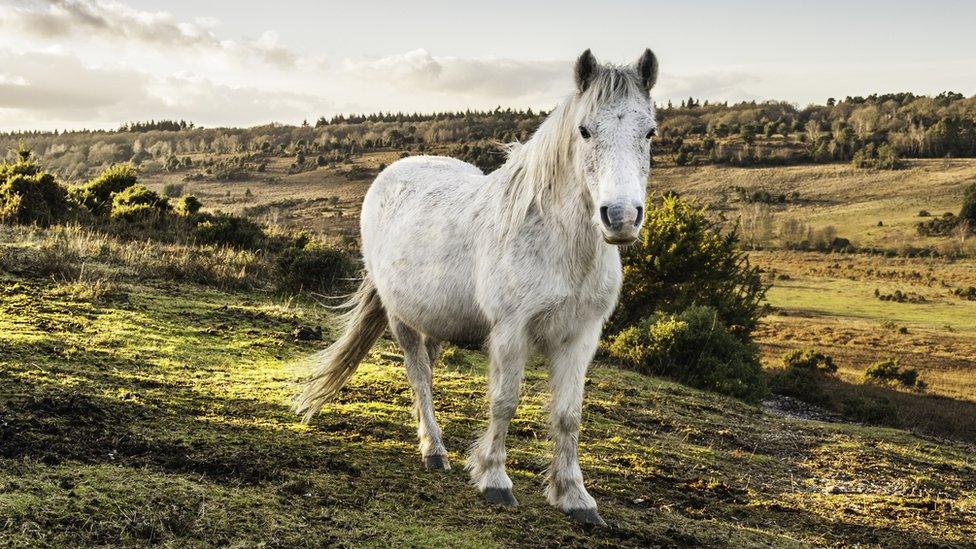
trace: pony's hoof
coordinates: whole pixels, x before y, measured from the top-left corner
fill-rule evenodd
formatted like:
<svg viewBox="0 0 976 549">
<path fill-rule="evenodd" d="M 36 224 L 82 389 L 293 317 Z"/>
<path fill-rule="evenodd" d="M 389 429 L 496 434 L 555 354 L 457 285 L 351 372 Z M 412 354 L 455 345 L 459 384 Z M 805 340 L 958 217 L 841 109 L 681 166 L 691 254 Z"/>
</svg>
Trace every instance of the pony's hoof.
<svg viewBox="0 0 976 549">
<path fill-rule="evenodd" d="M 593 526 L 606 527 L 607 525 L 595 508 L 590 509 L 574 509 L 566 512 L 570 517 L 571 519 L 580 524 Z"/>
<path fill-rule="evenodd" d="M 510 489 L 498 488 L 489 488 L 484 489 L 483 494 L 485 498 L 489 503 L 506 507 L 516 507 L 518 503 Z"/>
<path fill-rule="evenodd" d="M 423 456 L 423 461 L 426 469 L 431 470 L 446 471 L 451 469 L 447 456 L 443 455 L 429 455 L 427 456 Z"/>
</svg>

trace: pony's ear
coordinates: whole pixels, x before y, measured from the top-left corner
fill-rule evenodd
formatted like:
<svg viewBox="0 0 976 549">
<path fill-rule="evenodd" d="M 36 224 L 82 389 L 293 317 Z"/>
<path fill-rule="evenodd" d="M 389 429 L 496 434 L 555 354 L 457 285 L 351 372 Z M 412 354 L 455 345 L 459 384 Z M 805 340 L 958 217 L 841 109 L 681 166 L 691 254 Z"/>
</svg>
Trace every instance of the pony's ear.
<svg viewBox="0 0 976 549">
<path fill-rule="evenodd" d="M 656 82 L 658 74 L 658 64 L 657 59 L 653 52 L 649 49 L 645 49 L 635 66 L 644 87 L 649 91 L 652 89 Z"/>
<path fill-rule="evenodd" d="M 590 49 L 586 49 L 579 57 L 576 62 L 574 72 L 575 80 L 578 91 L 582 92 L 586 90 L 599 69 L 598 63 Z"/>
</svg>

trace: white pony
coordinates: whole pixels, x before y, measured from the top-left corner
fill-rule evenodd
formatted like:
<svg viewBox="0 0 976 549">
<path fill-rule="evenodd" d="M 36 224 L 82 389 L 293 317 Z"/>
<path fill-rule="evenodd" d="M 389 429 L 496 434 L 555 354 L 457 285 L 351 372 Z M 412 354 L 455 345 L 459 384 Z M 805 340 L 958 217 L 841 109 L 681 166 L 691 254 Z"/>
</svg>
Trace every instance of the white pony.
<svg viewBox="0 0 976 549">
<path fill-rule="evenodd" d="M 617 302 L 622 275 L 618 246 L 634 242 L 641 227 L 650 156 L 650 138 L 655 134 L 655 112 L 649 93 L 657 78 L 657 60 L 649 49 L 631 66 L 600 65 L 587 49 L 575 63 L 576 91 L 556 108 L 526 143 L 510 145 L 506 164 L 487 175 L 474 166 L 452 158 L 420 156 L 397 161 L 377 175 L 364 200 L 361 216 L 362 251 L 366 275 L 350 304 L 343 335 L 331 346 L 313 357 L 317 367 L 295 407 L 307 421 L 347 382 L 362 359 L 388 326 L 403 349 L 407 374 L 414 391 L 421 453 L 428 469 L 450 469 L 432 401 L 432 366 L 438 357 L 441 342 L 486 342 L 490 357 L 488 379 L 489 421 L 487 429 L 471 448 L 466 467 L 474 484 L 492 504 L 517 506 L 505 467 L 507 429 L 517 407 L 525 363 L 532 349 L 542 351 L 550 361 L 551 424 L 554 452 L 545 490 L 549 502 L 579 522 L 604 525 L 595 501 L 585 489 L 577 452 L 585 374 L 599 342 L 601 327 Z"/>
</svg>

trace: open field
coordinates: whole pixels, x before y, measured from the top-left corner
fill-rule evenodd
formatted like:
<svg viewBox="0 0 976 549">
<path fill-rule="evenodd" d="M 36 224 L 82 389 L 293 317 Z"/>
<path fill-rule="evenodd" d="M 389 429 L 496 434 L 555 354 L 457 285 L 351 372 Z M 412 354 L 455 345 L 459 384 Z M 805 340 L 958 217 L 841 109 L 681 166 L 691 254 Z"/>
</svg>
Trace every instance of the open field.
<svg viewBox="0 0 976 549">
<path fill-rule="evenodd" d="M 545 503 L 541 489 L 548 453 L 544 363 L 533 362 L 527 375 L 526 396 L 512 427 L 508 466 L 521 507 L 506 512 L 484 505 L 459 468 L 444 475 L 424 471 L 416 449 L 410 394 L 397 347 L 387 340 L 378 345 L 346 391 L 310 426 L 301 425 L 288 408 L 305 355 L 327 344 L 336 332 L 332 314 L 316 303 L 251 289 L 271 268 L 259 252 L 117 239 L 81 228 L 4 228 L 0 234 L 0 463 L 0 544 L 12 546 L 126 545 L 417 546 L 506 546 L 515 538 L 528 545 L 705 546 L 941 545 L 968 546 L 976 533 L 976 303 L 951 293 L 976 285 L 976 260 L 768 250 L 749 253 L 772 285 L 767 297 L 774 308 L 757 333 L 766 367 L 774 369 L 785 350 L 814 347 L 832 355 L 841 369 L 827 388 L 842 403 L 853 397 L 884 403 L 892 413 L 868 425 L 755 406 L 600 363 L 590 373 L 581 442 L 582 467 L 610 531 L 580 529 Z M 913 209 L 948 209 L 976 164 L 955 160 L 945 173 L 941 164 L 919 161 L 906 172 L 856 172 L 839 165 L 768 169 L 667 168 L 656 171 L 654 191 L 682 181 L 684 191 L 733 220 L 741 204 L 724 199 L 726 188 L 760 177 L 773 189 L 799 189 L 801 199 L 775 212 L 835 224 L 842 236 L 881 235 L 867 244 L 888 247 L 911 227 Z M 355 238 L 360 199 L 379 166 L 396 160 L 396 153 L 375 153 L 335 166 L 292 174 L 283 160 L 235 181 L 201 180 L 190 171 L 143 174 L 152 189 L 180 181 L 211 208 L 237 212 L 275 225 Z M 476 351 L 458 351 L 461 358 L 438 366 L 435 376 L 438 412 L 453 464 L 463 464 L 463 451 L 485 423 L 485 356 Z M 887 357 L 919 370 L 928 385 L 924 393 L 862 384 L 864 369 Z M 859 224 L 844 211 L 887 207 L 899 205 L 881 227 Z M 296 332 L 324 327 L 324 341 L 297 341 Z M 879 295 L 903 292 L 917 302 L 881 301 Z M 808 177 L 828 181 L 829 192 L 807 181 Z M 899 194 L 884 197 L 885 185 Z"/>
<path fill-rule="evenodd" d="M 211 208 L 237 214 L 243 214 L 268 224 L 307 229 L 328 234 L 349 234 L 358 237 L 358 217 L 360 204 L 368 186 L 381 164 L 388 165 L 399 158 L 399 153 L 381 152 L 358 156 L 340 166 L 319 168 L 312 171 L 289 173 L 289 160 L 282 158 L 271 158 L 265 171 L 261 173 L 250 173 L 241 179 L 232 181 L 194 180 L 184 181 L 185 176 L 198 170 L 181 171 L 176 173 L 154 172 L 145 173 L 145 183 L 150 189 L 160 192 L 166 184 L 184 184 L 184 193 L 195 195 Z M 251 196 L 245 196 L 249 189 Z"/>
<path fill-rule="evenodd" d="M 951 288 L 974 285 L 976 262 L 969 260 L 948 260 L 891 258 L 853 254 L 782 252 L 752 252 L 750 259 L 770 273 L 773 282 L 767 297 L 775 311 L 765 319 L 758 335 L 767 367 L 777 366 L 783 353 L 791 349 L 816 348 L 833 356 L 839 367 L 838 376 L 847 383 L 837 389 L 846 393 L 871 392 L 879 398 L 896 402 L 902 416 L 897 422 L 902 427 L 976 441 L 976 302 L 951 294 Z M 861 385 L 866 367 L 887 358 L 897 358 L 902 365 L 917 369 L 929 387 L 922 393 Z M 886 295 L 897 290 L 923 297 L 925 301 L 918 303 L 883 301 L 874 296 L 875 289 Z"/>
<path fill-rule="evenodd" d="M 766 190 L 773 194 L 798 193 L 798 198 L 771 208 L 777 224 L 788 216 L 817 227 L 834 225 L 839 236 L 850 239 L 855 246 L 885 248 L 896 250 L 905 246 L 937 246 L 945 244 L 945 239 L 920 237 L 915 228 L 920 210 L 926 210 L 936 217 L 946 212 L 958 213 L 965 185 L 976 181 L 976 159 L 955 159 L 951 160 L 907 160 L 905 169 L 888 171 L 855 169 L 848 164 L 809 165 L 769 168 L 689 167 L 663 167 L 652 171 L 650 189 L 659 192 L 674 191 L 691 196 L 719 211 L 724 211 L 729 219 L 735 219 L 744 204 L 735 200 L 732 187 Z"/>
<path fill-rule="evenodd" d="M 731 222 L 737 219 L 746 204 L 736 200 L 733 188 L 763 189 L 773 194 L 799 194 L 787 203 L 771 205 L 776 230 L 787 216 L 817 228 L 833 225 L 839 236 L 850 239 L 855 246 L 896 250 L 908 246 L 940 248 L 948 243 L 946 238 L 918 236 L 914 225 L 920 221 L 919 212 L 924 209 L 936 217 L 946 212 L 958 213 L 964 186 L 976 180 L 976 159 L 953 160 L 908 160 L 905 169 L 892 171 L 855 169 L 847 164 L 825 164 L 767 168 L 693 167 L 662 166 L 653 169 L 648 189 L 658 193 L 673 191 L 695 198 Z M 394 162 L 400 154 L 392 152 L 376 152 L 354 157 L 346 163 L 294 174 L 288 173 L 288 159 L 272 159 L 265 173 L 252 173 L 238 181 L 191 180 L 185 183 L 187 193 L 195 194 L 211 207 L 235 213 L 249 213 L 262 220 L 328 232 L 355 231 L 358 204 L 379 167 Z M 198 170 L 192 169 L 171 173 L 145 173 L 146 185 L 157 191 L 166 183 L 177 183 Z M 972 239 L 963 247 L 970 253 L 976 239 Z M 243 195 L 248 188 L 254 195 L 248 198 Z M 775 234 L 772 244 L 779 242 Z"/>
<path fill-rule="evenodd" d="M 887 391 L 878 397 L 908 403 L 915 411 L 896 423 L 927 432 L 976 440 L 976 303 L 950 293 L 976 285 L 976 261 L 969 259 L 900 258 L 861 254 L 828 254 L 780 250 L 751 252 L 751 260 L 769 273 L 769 300 L 776 311 L 765 320 L 760 338 L 767 367 L 777 367 L 781 354 L 790 349 L 815 347 L 836 356 L 843 381 L 860 385 L 864 369 L 882 359 L 897 358 L 906 366 L 917 368 L 928 385 L 927 396 Z M 817 227 L 833 225 L 839 235 L 850 239 L 855 246 L 883 248 L 894 252 L 908 246 L 944 249 L 951 239 L 918 236 L 914 227 L 922 208 L 935 214 L 958 210 L 964 185 L 976 179 L 976 159 L 908 160 L 906 169 L 892 171 L 856 170 L 845 164 L 812 165 L 772 168 L 660 167 L 653 169 L 650 192 L 679 191 L 703 204 L 732 224 L 747 205 L 734 198 L 733 187 L 760 188 L 775 194 L 799 193 L 795 200 L 771 207 L 776 227 L 788 216 Z M 270 164 L 266 173 L 244 182 L 191 181 L 186 188 L 223 208 L 251 215 L 273 224 L 356 236 L 359 203 L 379 165 L 395 161 L 395 153 L 374 153 L 353 158 L 348 164 L 289 175 L 286 165 Z M 900 291 L 924 297 L 925 303 L 901 303 L 876 299 L 875 290 L 884 295 Z M 149 176 L 153 188 L 182 175 Z M 976 245 L 976 238 L 969 238 L 962 251 Z M 250 188 L 253 196 L 244 201 L 242 191 Z"/>
<path fill-rule="evenodd" d="M 410 411 L 411 398 L 397 349 L 387 341 L 378 346 L 339 400 L 309 426 L 302 426 L 287 408 L 299 357 L 325 343 L 299 343 L 291 335 L 296 326 L 322 325 L 332 332 L 330 316 L 314 305 L 250 293 L 227 293 L 194 285 L 159 282 L 121 283 L 93 296 L 65 283 L 4 275 L 0 281 L 0 370 L 3 380 L 0 462 L 0 543 L 6 546 L 195 544 L 297 546 L 505 546 L 515 539 L 528 545 L 691 546 L 735 544 L 739 546 L 906 545 L 967 545 L 976 535 L 976 446 L 928 439 L 891 429 L 790 419 L 729 399 L 603 365 L 591 371 L 581 439 L 582 466 L 612 530 L 582 530 L 545 504 L 540 487 L 547 454 L 543 367 L 529 367 L 525 399 L 512 427 L 508 464 L 522 505 L 517 510 L 497 510 L 484 504 L 458 468 L 443 475 L 425 471 L 420 463 Z M 435 378 L 439 416 L 454 464 L 485 420 L 484 356 L 462 351 L 462 359 L 437 367 Z"/>
</svg>

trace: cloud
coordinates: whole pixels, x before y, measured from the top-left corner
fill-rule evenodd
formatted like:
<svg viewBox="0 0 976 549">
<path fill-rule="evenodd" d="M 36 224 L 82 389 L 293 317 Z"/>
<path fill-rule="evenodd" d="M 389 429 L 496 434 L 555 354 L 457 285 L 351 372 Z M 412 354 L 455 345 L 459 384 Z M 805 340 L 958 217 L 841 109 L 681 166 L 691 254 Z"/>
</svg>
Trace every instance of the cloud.
<svg viewBox="0 0 976 549">
<path fill-rule="evenodd" d="M 319 95 L 223 85 L 205 78 L 172 76 L 155 82 L 150 87 L 153 98 L 157 101 L 161 116 L 187 118 L 206 126 L 225 125 L 251 125 L 283 120 L 298 120 L 329 111 L 335 107 L 332 102 Z"/>
<path fill-rule="evenodd" d="M 318 95 L 220 84 L 205 78 L 182 75 L 158 77 L 131 69 L 89 66 L 76 56 L 49 52 L 14 53 L 0 51 L 0 56 L 6 60 L 0 79 L 0 128 L 13 129 L 84 127 L 111 128 L 125 121 L 155 118 L 188 118 L 204 126 L 261 124 L 279 120 L 298 120 L 334 109 L 334 103 Z"/>
<path fill-rule="evenodd" d="M 268 31 L 256 40 L 240 42 L 220 39 L 215 32 L 217 22 L 211 19 L 201 18 L 192 22 L 180 21 L 167 12 L 152 12 L 134 9 L 124 4 L 108 0 L 33 0 L 19 7 L 0 6 L 0 29 L 19 32 L 33 38 L 60 41 L 67 38 L 92 38 L 129 45 L 175 48 L 197 52 L 209 52 L 230 56 L 244 62 L 255 60 L 274 67 L 287 68 L 295 64 L 297 55 L 279 44 L 277 33 Z"/>
<path fill-rule="evenodd" d="M 4 86 L 8 85 L 13 86 L 27 86 L 29 83 L 23 76 L 19 75 L 12 75 L 8 74 L 0 73 L 0 86 Z"/>
<path fill-rule="evenodd" d="M 363 62 L 347 62 L 343 68 L 345 73 L 366 81 L 385 81 L 401 90 L 420 91 L 496 98 L 508 100 L 530 95 L 552 93 L 559 88 L 563 94 L 571 89 L 571 64 L 567 61 L 522 61 L 507 59 L 468 59 L 453 57 L 434 57 L 426 50 L 418 49 L 406 53 Z"/>
<path fill-rule="evenodd" d="M 705 98 L 715 101 L 732 100 L 736 101 L 756 99 L 760 97 L 746 90 L 751 86 L 762 82 L 764 78 L 750 72 L 738 71 L 704 70 L 700 72 L 681 74 L 667 74 L 660 78 L 661 85 L 654 89 L 655 99 L 659 102 L 669 100 L 680 100 L 690 97 Z"/>
<path fill-rule="evenodd" d="M 147 77 L 133 70 L 86 67 L 77 57 L 41 52 L 15 54 L 3 53 L 5 74 L 0 77 L 0 108 L 42 111 L 61 116 L 79 115 L 85 117 L 93 111 L 129 102 L 136 102 L 145 97 Z"/>
<path fill-rule="evenodd" d="M 230 39 L 218 33 L 219 22 L 211 19 L 179 20 L 168 12 L 139 10 L 113 0 L 24 0 L 12 6 L 0 6 L 0 86 L 0 128 L 110 127 L 127 120 L 167 117 L 190 119 L 202 125 L 242 125 L 275 121 L 295 122 L 312 117 L 350 111 L 426 111 L 492 107 L 500 105 L 549 109 L 572 90 L 572 60 L 527 60 L 506 58 L 438 56 L 422 48 L 382 57 L 349 59 L 298 54 L 281 42 L 279 34 L 271 29 L 252 39 Z M 750 73 L 722 70 L 680 75 L 664 74 L 654 95 L 658 102 L 691 96 L 722 100 L 751 97 L 746 88 L 756 87 L 757 78 Z M 13 50 L 27 53 L 3 53 L 4 46 Z"/>
</svg>

